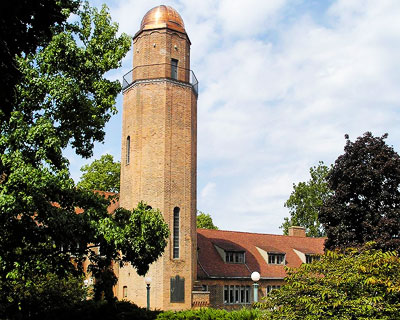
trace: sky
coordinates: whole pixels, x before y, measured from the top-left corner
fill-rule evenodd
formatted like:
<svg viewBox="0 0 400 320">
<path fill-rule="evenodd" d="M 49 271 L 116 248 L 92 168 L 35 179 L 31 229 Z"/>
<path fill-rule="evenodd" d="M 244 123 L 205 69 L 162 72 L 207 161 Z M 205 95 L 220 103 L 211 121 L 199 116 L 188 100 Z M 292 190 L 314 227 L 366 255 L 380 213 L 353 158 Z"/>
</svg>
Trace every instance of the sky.
<svg viewBox="0 0 400 320">
<path fill-rule="evenodd" d="M 282 234 L 280 227 L 289 212 L 284 206 L 293 189 L 293 184 L 310 179 L 309 168 L 322 161 L 329 166 L 343 151 L 346 133 L 352 141 L 368 130 L 378 137 L 388 132 L 387 143 L 400 153 L 400 0 L 246 0 L 187 0 L 183 1 L 115 0 L 106 2 L 113 20 L 119 24 L 121 31 L 133 36 L 138 30 L 142 18 L 149 9 L 161 4 L 170 5 L 178 11 L 184 20 L 186 31 L 191 41 L 191 67 L 199 81 L 198 115 L 197 209 L 211 214 L 214 222 L 220 229 L 263 233 Z M 107 124 L 104 144 L 96 144 L 93 158 L 84 160 L 67 151 L 72 177 L 78 182 L 80 175 L 80 167 L 109 152 L 116 159 L 120 159 L 122 92 L 117 99 L 118 114 Z M 132 68 L 132 49 L 122 63 L 122 67 L 109 73 L 107 77 L 121 80 L 123 75 Z M 89 2 L 99 7 L 103 1 Z"/>
</svg>

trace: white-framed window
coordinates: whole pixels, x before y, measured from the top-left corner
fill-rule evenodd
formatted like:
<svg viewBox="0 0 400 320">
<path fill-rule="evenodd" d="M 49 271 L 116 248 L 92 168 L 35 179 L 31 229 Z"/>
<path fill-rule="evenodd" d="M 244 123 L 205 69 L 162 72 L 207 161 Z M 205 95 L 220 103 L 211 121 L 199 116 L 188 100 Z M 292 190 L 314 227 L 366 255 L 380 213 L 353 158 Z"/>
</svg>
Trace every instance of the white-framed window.
<svg viewBox="0 0 400 320">
<path fill-rule="evenodd" d="M 224 288 L 224 304 L 249 304 L 250 302 L 250 286 L 230 285 L 225 285 Z"/>
<path fill-rule="evenodd" d="M 320 260 L 320 256 L 319 255 L 311 254 L 307 254 L 305 255 L 306 259 L 306 263 L 308 264 L 313 262 L 314 261 Z"/>
<path fill-rule="evenodd" d="M 282 288 L 281 287 L 280 285 L 268 285 L 266 288 L 266 295 L 267 295 L 272 291 L 278 289 Z"/>
<path fill-rule="evenodd" d="M 225 251 L 225 262 L 230 263 L 245 263 L 245 253 L 243 252 L 237 252 L 229 251 Z"/>
<path fill-rule="evenodd" d="M 285 254 L 277 253 L 268 253 L 268 264 L 284 264 L 285 258 Z"/>
</svg>

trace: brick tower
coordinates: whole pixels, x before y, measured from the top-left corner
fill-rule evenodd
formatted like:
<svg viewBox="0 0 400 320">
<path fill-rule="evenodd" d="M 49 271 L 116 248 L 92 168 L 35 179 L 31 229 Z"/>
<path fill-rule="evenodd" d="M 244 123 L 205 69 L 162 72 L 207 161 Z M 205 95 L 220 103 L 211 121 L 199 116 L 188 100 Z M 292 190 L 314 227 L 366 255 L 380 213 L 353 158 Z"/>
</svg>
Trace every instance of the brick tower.
<svg viewBox="0 0 400 320">
<path fill-rule="evenodd" d="M 186 309 L 192 307 L 192 291 L 196 275 L 197 260 L 196 221 L 196 154 L 197 132 L 197 81 L 190 69 L 190 40 L 185 30 L 183 20 L 173 8 L 162 5 L 151 9 L 143 18 L 140 29 L 133 38 L 133 70 L 124 76 L 121 165 L 121 181 L 120 206 L 129 209 L 137 206 L 138 202 L 142 200 L 152 207 L 160 209 L 170 228 L 171 234 L 163 256 L 156 262 L 152 264 L 147 275 L 152 278 L 150 300 L 152 309 Z M 139 277 L 131 267 L 125 267 L 117 270 L 119 280 L 116 289 L 118 299 L 128 299 L 142 306 L 146 306 L 146 286 L 143 277 Z"/>
</svg>

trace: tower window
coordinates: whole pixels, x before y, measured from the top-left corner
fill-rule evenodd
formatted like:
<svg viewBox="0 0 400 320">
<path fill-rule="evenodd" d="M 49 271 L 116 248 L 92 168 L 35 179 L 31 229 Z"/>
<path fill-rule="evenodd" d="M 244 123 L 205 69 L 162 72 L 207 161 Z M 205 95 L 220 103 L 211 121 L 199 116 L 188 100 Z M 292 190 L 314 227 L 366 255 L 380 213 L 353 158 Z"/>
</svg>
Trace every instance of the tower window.
<svg viewBox="0 0 400 320">
<path fill-rule="evenodd" d="M 128 136 L 126 142 L 126 164 L 129 164 L 130 162 L 130 136 Z"/>
<path fill-rule="evenodd" d="M 174 59 L 171 59 L 171 78 L 174 79 L 178 79 L 178 60 Z"/>
<path fill-rule="evenodd" d="M 128 295 L 128 293 L 127 286 L 123 286 L 123 296 L 125 299 Z"/>
<path fill-rule="evenodd" d="M 179 207 L 175 207 L 174 209 L 173 216 L 173 258 L 175 259 L 179 258 L 179 219 L 180 209 Z"/>
</svg>

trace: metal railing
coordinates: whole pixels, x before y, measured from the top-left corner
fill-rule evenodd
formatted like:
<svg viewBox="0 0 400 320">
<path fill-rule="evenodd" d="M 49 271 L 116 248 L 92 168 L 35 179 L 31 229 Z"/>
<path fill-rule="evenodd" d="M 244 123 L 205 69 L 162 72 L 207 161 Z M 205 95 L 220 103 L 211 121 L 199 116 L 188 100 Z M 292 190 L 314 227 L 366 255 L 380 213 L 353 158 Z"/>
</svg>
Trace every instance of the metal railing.
<svg viewBox="0 0 400 320">
<path fill-rule="evenodd" d="M 162 63 L 160 64 L 156 64 L 137 66 L 131 70 L 123 76 L 122 90 L 124 90 L 136 81 L 140 80 L 165 78 L 174 80 L 190 84 L 196 95 L 198 95 L 198 81 L 193 71 L 192 70 L 176 66 L 166 63 Z"/>
</svg>

